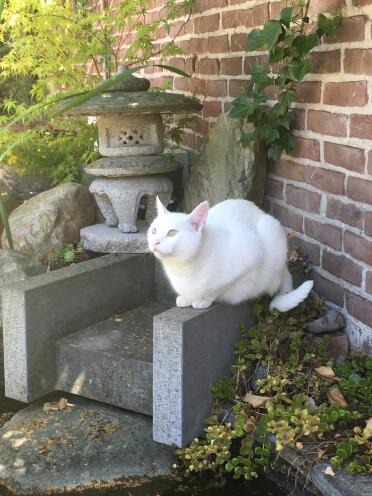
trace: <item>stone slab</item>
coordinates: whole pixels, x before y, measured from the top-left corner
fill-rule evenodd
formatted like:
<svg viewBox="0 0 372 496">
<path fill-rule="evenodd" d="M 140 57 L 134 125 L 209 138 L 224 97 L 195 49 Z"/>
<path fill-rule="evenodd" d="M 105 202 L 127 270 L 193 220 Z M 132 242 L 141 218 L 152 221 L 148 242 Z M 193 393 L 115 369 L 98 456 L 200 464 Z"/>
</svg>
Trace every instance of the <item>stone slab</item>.
<svg viewBox="0 0 372 496">
<path fill-rule="evenodd" d="M 222 376 L 230 372 L 230 367 L 234 362 L 234 344 L 239 337 L 238 328 L 242 322 L 251 325 L 255 322 L 248 303 L 235 306 L 218 304 L 204 310 L 197 310 L 190 308 L 174 308 L 154 317 L 153 420 L 154 440 L 165 444 L 183 447 L 202 431 L 205 419 L 209 416 L 212 403 L 210 392 L 211 385 Z"/>
<path fill-rule="evenodd" d="M 154 289 L 154 266 L 152 258 L 135 255 L 109 255 L 34 277 L 30 279 L 8 285 L 3 288 L 3 311 L 6 395 L 11 398 L 26 402 L 32 401 L 54 390 L 56 383 L 56 341 L 62 337 L 78 331 L 118 313 L 137 306 L 152 297 Z"/>
<path fill-rule="evenodd" d="M 56 389 L 69 392 L 141 413 L 152 415 L 153 340 L 153 316 L 170 308 L 171 304 L 158 302 L 153 300 L 133 309 L 92 326 L 84 330 L 61 339 L 57 343 L 57 380 Z"/>
<path fill-rule="evenodd" d="M 114 227 L 110 227 L 105 224 L 98 224 L 86 227 L 80 231 L 81 241 L 85 249 L 100 253 L 148 253 L 147 233 L 148 225 L 145 221 L 137 221 L 138 233 L 123 233 Z"/>
<path fill-rule="evenodd" d="M 157 155 L 129 156 L 115 157 L 103 157 L 89 164 L 84 167 L 85 172 L 94 176 L 115 177 L 138 176 L 150 174 L 166 173 L 177 169 L 181 167 L 172 154 L 159 154 Z"/>
<path fill-rule="evenodd" d="M 159 477 L 169 475 L 176 458 L 172 449 L 155 443 L 152 439 L 152 418 L 74 396 L 59 393 L 41 400 L 20 411 L 5 425 L 0 429 L 0 494 L 4 494 L 5 487 L 13 489 L 16 494 L 43 495 L 75 489 L 97 488 L 102 490 L 106 487 L 116 489 L 121 485 L 117 479 L 122 479 L 123 490 L 119 494 L 136 494 L 136 486 L 149 486 L 151 479 L 155 485 Z M 45 401 L 58 401 L 63 395 L 72 406 L 65 410 L 46 413 L 41 410 Z M 153 489 L 150 494 L 156 494 Z M 145 491 L 141 494 L 149 494 Z"/>
</svg>

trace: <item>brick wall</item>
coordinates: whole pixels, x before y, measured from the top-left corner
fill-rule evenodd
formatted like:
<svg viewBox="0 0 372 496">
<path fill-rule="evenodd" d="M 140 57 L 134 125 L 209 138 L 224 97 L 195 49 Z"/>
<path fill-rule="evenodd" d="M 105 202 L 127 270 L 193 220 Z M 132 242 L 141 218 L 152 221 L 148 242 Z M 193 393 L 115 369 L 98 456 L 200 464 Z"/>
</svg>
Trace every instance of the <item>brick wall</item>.
<svg viewBox="0 0 372 496">
<path fill-rule="evenodd" d="M 294 152 L 272 165 L 267 181 L 266 208 L 284 224 L 297 240 L 303 251 L 307 252 L 315 268 L 314 277 L 316 290 L 332 304 L 340 307 L 348 318 L 348 334 L 353 345 L 372 352 L 372 40 L 371 32 L 372 0 L 311 0 L 310 16 L 327 12 L 337 7 L 343 8 L 344 18 L 337 37 L 328 39 L 313 52 L 314 72 L 299 86 L 296 106 L 296 126 L 297 146 Z M 290 5 L 291 1 L 233 0 L 196 0 L 196 6 L 190 20 L 182 30 L 179 39 L 186 55 L 168 62 L 194 74 L 191 80 L 167 75 L 174 90 L 198 96 L 204 104 L 202 115 L 185 136 L 185 145 L 197 154 L 202 148 L 206 134 L 221 113 L 229 109 L 231 101 L 248 78 L 252 66 L 266 57 L 260 52 L 246 54 L 245 49 L 248 33 L 254 26 L 260 26 L 270 17 L 276 18 L 283 6 Z M 158 85 L 164 80 L 165 74 L 149 69 L 147 75 Z M 156 0 L 149 15 L 154 15 L 162 1 Z M 182 26 L 182 20 L 176 20 L 174 30 Z"/>
</svg>

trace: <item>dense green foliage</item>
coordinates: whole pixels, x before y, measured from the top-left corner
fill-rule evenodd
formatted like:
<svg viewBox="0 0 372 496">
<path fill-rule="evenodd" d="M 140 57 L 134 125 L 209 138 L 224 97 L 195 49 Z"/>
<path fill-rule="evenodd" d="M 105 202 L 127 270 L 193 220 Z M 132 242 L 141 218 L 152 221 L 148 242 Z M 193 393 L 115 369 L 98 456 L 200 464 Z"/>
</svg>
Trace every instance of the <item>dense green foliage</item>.
<svg viewBox="0 0 372 496">
<path fill-rule="evenodd" d="M 345 466 L 348 471 L 360 473 L 372 472 L 372 359 L 357 355 L 339 364 L 332 362 L 327 355 L 327 337 L 316 348 L 304 330 L 305 324 L 322 314 L 322 308 L 318 301 L 303 304 L 287 314 L 269 313 L 264 305 L 256 303 L 255 310 L 258 321 L 256 327 L 241 326 L 241 339 L 236 348 L 236 363 L 232 368 L 232 376 L 223 378 L 211 388 L 215 404 L 203 435 L 178 453 L 188 473 L 210 470 L 225 470 L 232 473 L 235 478 L 243 477 L 250 479 L 271 468 L 273 446 L 279 451 L 288 446 L 296 448 L 306 461 L 312 464 L 328 458 L 335 467 Z M 260 378 L 254 376 L 259 371 L 263 371 Z"/>
<path fill-rule="evenodd" d="M 2 115 L 0 122 L 6 125 L 17 120 L 27 128 L 15 131 L 13 127 L 1 130 L 0 138 L 0 156 L 15 164 L 23 171 L 29 170 L 49 175 L 55 183 L 79 178 L 81 165 L 88 158 L 93 158 L 92 139 L 86 139 L 90 132 L 84 121 L 75 120 L 73 124 L 62 118 L 61 112 L 51 111 L 57 96 L 64 92 L 60 98 L 93 89 L 101 80 L 111 78 L 121 65 L 135 69 L 145 66 L 153 56 L 164 58 L 181 52 L 176 43 L 177 31 L 170 41 L 159 45 L 155 42 L 160 29 L 170 32 L 172 21 L 181 15 L 189 14 L 192 0 L 166 0 L 158 18 L 150 20 L 146 15 L 151 0 L 127 0 L 118 4 L 109 1 L 104 7 L 95 0 L 8 0 L 4 9 L 0 31 L 0 41 L 4 49 L 0 59 L 0 85 L 16 79 L 31 83 L 28 96 L 11 93 L 2 94 Z M 41 154 L 40 164 L 35 160 L 39 149 Z M 73 154 L 73 144 L 77 150 Z M 77 97 L 74 105 L 80 101 Z M 84 94 L 79 98 L 86 98 Z"/>
<path fill-rule="evenodd" d="M 251 133 L 242 132 L 241 142 L 243 146 L 247 146 L 252 140 L 259 139 L 265 142 L 268 148 L 268 157 L 275 160 L 279 159 L 284 150 L 291 151 L 295 146 L 295 141 L 291 129 L 294 117 L 291 107 L 296 98 L 296 84 L 302 81 L 307 74 L 311 73 L 313 66 L 309 54 L 313 48 L 319 44 L 323 36 L 331 36 L 336 34 L 337 28 L 341 20 L 341 13 L 337 11 L 329 17 L 322 14 L 318 16 L 315 28 L 309 27 L 309 19 L 307 15 L 308 3 L 297 14 L 292 7 L 282 9 L 280 20 L 268 20 L 262 29 L 253 29 L 249 34 L 248 38 L 247 51 L 266 49 L 268 53 L 268 65 L 256 65 L 252 71 L 248 94 L 242 94 L 233 101 L 230 116 L 254 124 L 254 129 Z M 267 103 L 273 99 L 277 99 L 276 103 L 272 106 Z"/>
</svg>

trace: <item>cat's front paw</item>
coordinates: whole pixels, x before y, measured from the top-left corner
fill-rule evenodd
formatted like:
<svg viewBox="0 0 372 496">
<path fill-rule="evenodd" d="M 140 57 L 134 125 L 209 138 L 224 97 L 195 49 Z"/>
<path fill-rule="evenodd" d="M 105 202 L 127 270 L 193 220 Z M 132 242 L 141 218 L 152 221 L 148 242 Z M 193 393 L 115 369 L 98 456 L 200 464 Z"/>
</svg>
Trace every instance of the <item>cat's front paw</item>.
<svg viewBox="0 0 372 496">
<path fill-rule="evenodd" d="M 190 307 L 192 304 L 191 300 L 188 300 L 188 299 L 181 296 L 178 296 L 176 300 L 176 303 L 177 307 L 183 308 L 186 307 Z"/>
<path fill-rule="evenodd" d="M 197 300 L 192 302 L 192 307 L 195 309 L 205 309 L 210 307 L 213 303 L 213 301 L 212 300 L 208 300 L 204 299 L 206 300 Z"/>
</svg>

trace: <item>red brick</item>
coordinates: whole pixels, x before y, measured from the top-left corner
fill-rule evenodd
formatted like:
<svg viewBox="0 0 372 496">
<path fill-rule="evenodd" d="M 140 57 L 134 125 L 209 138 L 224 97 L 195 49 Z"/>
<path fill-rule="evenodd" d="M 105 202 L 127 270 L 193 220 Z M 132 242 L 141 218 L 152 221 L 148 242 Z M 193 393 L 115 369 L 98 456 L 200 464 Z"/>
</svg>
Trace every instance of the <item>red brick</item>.
<svg viewBox="0 0 372 496">
<path fill-rule="evenodd" d="M 356 137 L 364 139 L 372 139 L 372 115 L 351 115 L 350 126 L 350 137 Z"/>
<path fill-rule="evenodd" d="M 314 281 L 314 288 L 317 294 L 322 297 L 332 302 L 341 307 L 343 306 L 344 300 L 344 288 L 338 284 L 331 281 L 322 276 L 317 272 L 314 271 L 312 276 Z"/>
<path fill-rule="evenodd" d="M 323 100 L 324 103 L 329 105 L 346 106 L 358 106 L 360 107 L 366 105 L 368 102 L 367 81 L 353 81 L 351 82 L 332 82 L 326 83 Z"/>
<path fill-rule="evenodd" d="M 321 91 L 321 82 L 306 81 L 296 85 L 296 102 L 301 103 L 320 103 Z"/>
<path fill-rule="evenodd" d="M 305 177 L 305 168 L 303 165 L 293 161 L 287 160 L 282 158 L 278 161 L 271 163 L 270 168 L 270 173 L 284 178 L 300 182 L 304 181 Z"/>
<path fill-rule="evenodd" d="M 372 266 L 372 242 L 360 236 L 349 231 L 345 231 L 344 236 L 344 248 L 345 252 L 350 254 L 354 258 L 358 260 L 362 261 Z"/>
<path fill-rule="evenodd" d="M 207 82 L 207 94 L 208 96 L 217 97 L 225 97 L 227 94 L 227 81 L 225 80 L 210 80 L 208 81 Z"/>
<path fill-rule="evenodd" d="M 268 19 L 268 7 L 266 4 L 262 4 L 250 9 L 244 9 L 228 11 L 222 13 L 222 26 L 224 29 L 229 28 L 235 28 L 240 26 L 251 27 L 259 26 L 264 24 Z"/>
<path fill-rule="evenodd" d="M 228 0 L 207 0 L 207 8 L 210 9 L 215 8 L 228 6 Z"/>
<path fill-rule="evenodd" d="M 203 116 L 206 117 L 218 117 L 222 112 L 222 107 L 221 102 L 217 101 L 205 101 L 203 105 Z"/>
<path fill-rule="evenodd" d="M 367 170 L 370 175 L 372 175 L 372 150 L 370 151 L 369 151 L 368 155 L 367 166 Z"/>
<path fill-rule="evenodd" d="M 242 73 L 242 57 L 233 57 L 231 58 L 225 58 L 221 59 L 220 66 L 220 74 L 225 75 L 241 75 Z"/>
<path fill-rule="evenodd" d="M 338 166 L 342 167 L 349 170 L 357 172 L 363 172 L 365 165 L 365 157 L 364 150 L 359 148 L 338 144 L 327 142 L 324 145 L 324 150 L 325 162 Z"/>
<path fill-rule="evenodd" d="M 338 114 L 316 110 L 308 110 L 308 118 L 307 125 L 308 129 L 317 133 L 329 135 L 342 137 L 347 136 L 347 126 L 348 118 L 346 115 Z"/>
<path fill-rule="evenodd" d="M 344 70 L 345 73 L 355 74 L 372 75 L 372 49 L 345 49 Z"/>
<path fill-rule="evenodd" d="M 207 0 L 194 0 L 193 7 L 193 13 L 203 13 L 207 8 Z"/>
<path fill-rule="evenodd" d="M 240 33 L 236 34 L 232 34 L 231 39 L 231 51 L 234 52 L 238 52 L 245 51 L 247 46 L 247 34 L 243 33 Z"/>
<path fill-rule="evenodd" d="M 289 241 L 289 245 L 290 249 L 296 249 L 308 256 L 311 263 L 318 266 L 320 265 L 320 249 L 319 245 L 317 245 L 308 241 L 304 240 L 300 238 L 295 238 L 291 237 Z"/>
<path fill-rule="evenodd" d="M 190 40 L 188 48 L 187 47 L 185 51 L 186 51 L 192 54 L 196 54 L 198 55 L 205 54 L 207 51 L 207 39 L 203 38 L 192 38 Z"/>
<path fill-rule="evenodd" d="M 242 89 L 246 87 L 246 81 L 241 79 L 233 79 L 229 80 L 229 96 L 234 97 L 236 97 L 242 90 Z"/>
<path fill-rule="evenodd" d="M 275 180 L 270 178 L 267 178 L 266 182 L 265 195 L 271 197 L 279 199 L 283 199 L 283 183 L 280 181 Z"/>
<path fill-rule="evenodd" d="M 354 317 L 367 325 L 372 327 L 372 302 L 356 294 L 349 291 L 346 291 L 345 297 L 347 312 Z"/>
<path fill-rule="evenodd" d="M 335 194 L 344 194 L 344 187 L 345 175 L 342 173 L 323 168 L 317 167 L 310 167 L 310 166 L 306 168 L 305 173 L 306 182 L 319 189 L 325 191 Z"/>
<path fill-rule="evenodd" d="M 343 223 L 347 224 L 360 229 L 363 227 L 364 212 L 358 208 L 352 203 L 347 203 L 337 199 L 333 198 L 327 198 L 327 207 L 326 214 L 328 218 L 338 220 Z"/>
<path fill-rule="evenodd" d="M 365 288 L 368 293 L 372 294 L 372 271 L 368 271 L 366 274 L 366 279 Z"/>
<path fill-rule="evenodd" d="M 348 258 L 342 255 L 338 255 L 325 251 L 322 258 L 322 267 L 327 271 L 357 286 L 360 286 L 362 281 L 362 267 L 358 264 L 352 261 Z"/>
<path fill-rule="evenodd" d="M 296 137 L 296 148 L 289 154 L 295 157 L 307 158 L 314 161 L 320 161 L 320 150 L 319 141 L 305 138 Z"/>
<path fill-rule="evenodd" d="M 204 58 L 199 61 L 199 62 L 197 66 L 197 72 L 201 74 L 210 74 L 214 75 L 218 74 L 219 67 L 219 63 L 218 59 Z"/>
<path fill-rule="evenodd" d="M 350 176 L 347 182 L 347 196 L 353 200 L 365 203 L 372 205 L 372 181 L 369 181 L 362 179 Z"/>
<path fill-rule="evenodd" d="M 296 207 L 309 212 L 319 213 L 320 207 L 321 196 L 319 193 L 311 191 L 288 184 L 286 187 L 286 202 Z"/>
<path fill-rule="evenodd" d="M 341 229 L 335 226 L 329 224 L 323 223 L 318 222 L 312 219 L 305 218 L 305 233 L 309 236 L 328 246 L 330 246 L 336 250 L 340 250 L 342 245 L 342 233 Z"/>
<path fill-rule="evenodd" d="M 320 13 L 330 12 L 335 9 L 342 8 L 345 6 L 345 0 L 313 0 L 310 2 L 309 15 L 312 16 L 316 16 Z"/>
<path fill-rule="evenodd" d="M 229 36 L 225 35 L 224 36 L 220 36 L 210 37 L 207 42 L 208 46 L 208 51 L 211 53 L 222 53 L 229 52 L 229 42 L 228 37 Z"/>
<path fill-rule="evenodd" d="M 365 234 L 372 237 L 372 212 L 367 212 L 365 216 L 365 223 L 364 230 Z"/>
<path fill-rule="evenodd" d="M 244 60 L 244 74 L 251 74 L 253 68 L 258 65 L 264 65 L 267 63 L 268 59 L 267 55 L 260 55 L 258 56 L 246 56 Z"/>
<path fill-rule="evenodd" d="M 216 14 L 207 15 L 207 16 L 198 17 L 194 19 L 194 32 L 199 34 L 200 33 L 219 31 L 219 22 L 220 16 L 217 12 Z"/>
<path fill-rule="evenodd" d="M 295 108 L 297 109 L 293 109 L 294 119 L 293 123 L 293 127 L 298 130 L 304 130 L 306 126 L 306 111 L 303 109 L 299 109 Z"/>
<path fill-rule="evenodd" d="M 181 77 L 176 77 L 174 81 L 174 89 L 185 92 L 190 91 L 190 80 L 189 78 Z"/>
<path fill-rule="evenodd" d="M 269 2 L 270 4 L 270 18 L 273 19 L 279 19 L 280 17 L 281 10 L 285 7 L 288 6 L 288 1 L 286 0 L 281 0 L 283 1 L 275 2 Z"/>
<path fill-rule="evenodd" d="M 350 42 L 355 41 L 360 41 L 364 40 L 365 36 L 365 28 L 366 18 L 362 15 L 356 16 L 343 18 L 335 36 L 326 37 L 325 41 L 327 44 L 336 43 Z"/>
<path fill-rule="evenodd" d="M 338 48 L 338 50 L 329 51 L 325 52 L 314 52 L 310 54 L 310 58 L 313 64 L 313 68 L 312 73 L 322 74 L 329 73 L 336 73 L 340 72 L 341 68 L 341 52 Z"/>
<path fill-rule="evenodd" d="M 273 204 L 273 213 L 274 217 L 278 219 L 282 224 L 290 228 L 295 230 L 296 232 L 303 233 L 303 217 L 300 215 L 294 212 L 289 208 L 281 205 Z"/>
<path fill-rule="evenodd" d="M 206 80 L 194 77 L 190 79 L 190 90 L 193 94 L 202 95 L 206 95 Z"/>
<path fill-rule="evenodd" d="M 196 120 L 188 125 L 188 128 L 192 129 L 198 133 L 205 135 L 208 133 L 209 129 L 209 123 L 201 118 L 197 116 Z"/>
</svg>

